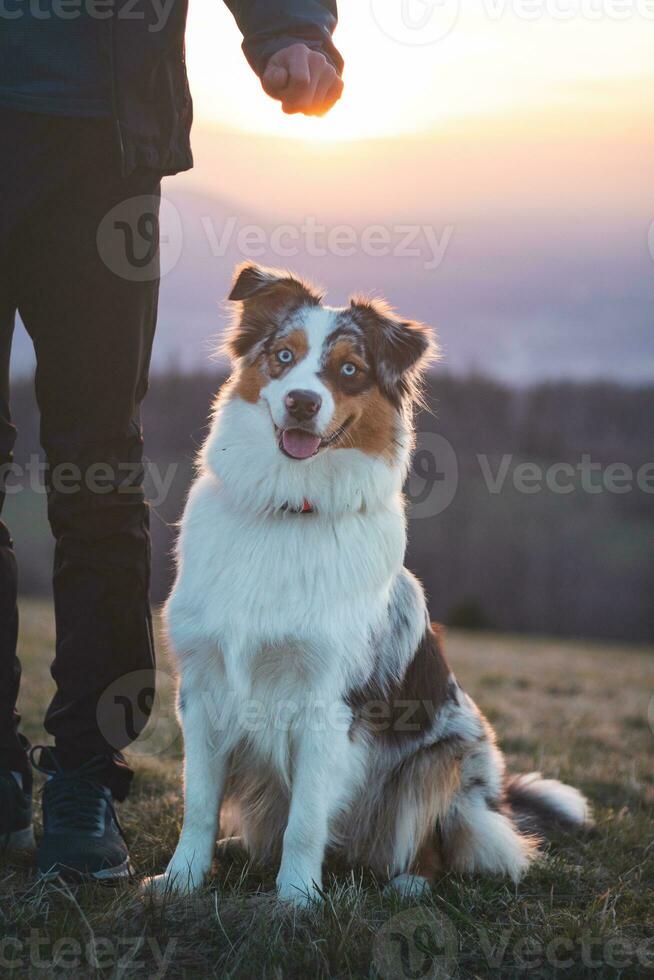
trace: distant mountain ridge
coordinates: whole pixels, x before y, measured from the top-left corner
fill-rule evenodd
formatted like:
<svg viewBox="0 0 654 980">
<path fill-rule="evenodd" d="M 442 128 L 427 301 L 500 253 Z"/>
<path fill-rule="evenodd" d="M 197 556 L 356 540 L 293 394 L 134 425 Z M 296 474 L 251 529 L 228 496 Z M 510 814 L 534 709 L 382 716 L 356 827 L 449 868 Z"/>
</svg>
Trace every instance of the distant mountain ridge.
<svg viewBox="0 0 654 980">
<path fill-rule="evenodd" d="M 643 230 L 631 221 L 598 234 L 591 227 L 551 228 L 544 219 L 541 229 L 483 216 L 450 225 L 426 220 L 431 242 L 416 224 L 412 241 L 400 221 L 379 222 L 387 245 L 375 239 L 375 226 L 305 219 L 314 232 L 298 223 L 279 224 L 263 215 L 250 214 L 226 200 L 183 188 L 174 181 L 165 182 L 162 236 L 168 240 L 164 247 L 180 251 L 178 260 L 162 280 L 158 333 L 153 358 L 155 372 L 173 365 L 190 371 L 203 365 L 215 347 L 228 315 L 224 302 L 234 265 L 245 258 L 292 268 L 328 287 L 328 303 L 343 304 L 352 291 L 385 295 L 401 313 L 423 320 L 437 327 L 448 369 L 457 373 L 477 371 L 514 384 L 557 378 L 584 379 L 606 378 L 629 383 L 645 383 L 654 377 L 654 259 L 649 255 Z M 21 329 L 14 340 L 13 373 L 21 376 L 33 368 L 31 344 Z"/>
</svg>

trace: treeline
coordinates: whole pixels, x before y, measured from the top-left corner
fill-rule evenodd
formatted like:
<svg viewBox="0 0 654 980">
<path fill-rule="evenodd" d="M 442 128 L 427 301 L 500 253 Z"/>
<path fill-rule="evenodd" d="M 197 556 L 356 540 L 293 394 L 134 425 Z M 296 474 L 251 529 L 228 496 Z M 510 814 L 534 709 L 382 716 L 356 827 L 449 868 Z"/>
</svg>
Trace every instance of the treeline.
<svg viewBox="0 0 654 980">
<path fill-rule="evenodd" d="M 645 641 L 654 640 L 654 386 L 635 388 L 606 382 L 542 384 L 518 390 L 479 376 L 463 378 L 437 372 L 429 379 L 427 412 L 422 413 L 415 466 L 407 488 L 410 501 L 408 565 L 424 579 L 433 618 L 463 626 Z M 173 371 L 153 378 L 144 410 L 147 456 L 171 482 L 163 500 L 153 485 L 153 594 L 162 600 L 170 584 L 174 523 L 179 516 L 192 472 L 193 458 L 204 437 L 211 400 L 223 379 L 218 373 L 179 374 Z M 27 490 L 8 499 L 6 510 L 19 551 L 22 591 L 41 595 L 48 590 L 51 553 L 43 496 Z M 11 407 L 20 432 L 16 455 L 18 463 L 38 451 L 38 420 L 30 382 L 14 384 Z"/>
</svg>

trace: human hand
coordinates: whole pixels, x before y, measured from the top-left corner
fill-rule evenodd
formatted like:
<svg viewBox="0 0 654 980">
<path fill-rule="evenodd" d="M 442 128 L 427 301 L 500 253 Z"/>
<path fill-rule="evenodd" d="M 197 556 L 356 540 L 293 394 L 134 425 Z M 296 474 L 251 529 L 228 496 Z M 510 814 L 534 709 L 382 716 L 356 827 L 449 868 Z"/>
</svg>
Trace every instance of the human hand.
<svg viewBox="0 0 654 980">
<path fill-rule="evenodd" d="M 343 90 L 343 82 L 332 65 L 321 52 L 312 50 L 302 43 L 294 43 L 276 52 L 269 60 L 263 75 L 262 84 L 267 94 L 273 98 L 281 101 L 283 111 L 287 114 L 302 113 L 306 115 L 321 116 L 328 112 L 340 97 Z"/>
</svg>

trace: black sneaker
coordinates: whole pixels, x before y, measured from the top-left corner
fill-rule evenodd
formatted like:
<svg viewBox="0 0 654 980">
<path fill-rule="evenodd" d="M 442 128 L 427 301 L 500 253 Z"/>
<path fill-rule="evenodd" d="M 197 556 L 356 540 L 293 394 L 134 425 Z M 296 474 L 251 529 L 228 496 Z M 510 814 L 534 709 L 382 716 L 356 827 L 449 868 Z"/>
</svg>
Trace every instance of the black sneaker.
<svg viewBox="0 0 654 980">
<path fill-rule="evenodd" d="M 0 767 L 0 856 L 19 851 L 33 851 L 35 846 L 32 818 L 32 783 L 31 772 L 19 773 Z"/>
<path fill-rule="evenodd" d="M 40 877 L 47 880 L 60 876 L 68 880 L 77 881 L 88 879 L 108 881 L 125 877 L 132 873 L 127 845 L 115 813 L 111 791 L 98 779 L 107 764 L 103 757 L 94 757 L 76 770 L 63 770 L 52 751 L 40 745 L 31 751 L 33 766 L 48 776 L 42 792 L 43 818 L 43 835 L 37 850 L 37 860 Z M 39 764 L 34 761 L 34 751 L 41 750 Z"/>
</svg>

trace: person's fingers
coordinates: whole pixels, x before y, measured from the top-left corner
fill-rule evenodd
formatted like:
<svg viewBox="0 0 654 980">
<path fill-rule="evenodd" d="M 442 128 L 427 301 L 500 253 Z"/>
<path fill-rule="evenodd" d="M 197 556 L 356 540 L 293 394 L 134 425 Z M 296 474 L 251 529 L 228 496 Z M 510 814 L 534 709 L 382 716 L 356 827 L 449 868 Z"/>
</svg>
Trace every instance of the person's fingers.
<svg viewBox="0 0 654 980">
<path fill-rule="evenodd" d="M 322 77 L 316 89 L 314 96 L 313 103 L 310 109 L 310 114 L 320 116 L 326 114 L 340 98 L 343 91 L 343 80 L 333 71 L 331 72 L 326 72 Z"/>
<path fill-rule="evenodd" d="M 316 115 L 321 114 L 326 102 L 327 96 L 333 82 L 333 79 L 330 72 L 326 71 L 321 71 L 310 102 L 306 107 L 304 111 L 309 114 Z"/>
<path fill-rule="evenodd" d="M 339 79 L 333 67 L 321 53 L 312 51 L 309 55 L 308 60 L 310 75 L 310 81 L 303 91 L 293 97 L 283 97 L 283 107 L 286 114 L 301 113 L 309 115 L 322 114 L 326 97 L 334 81 Z"/>
<path fill-rule="evenodd" d="M 298 43 L 284 48 L 272 55 L 268 62 L 262 78 L 262 85 L 267 94 L 274 98 L 281 100 L 294 96 L 308 83 L 310 75 L 308 61 L 309 49 L 303 44 Z"/>
<path fill-rule="evenodd" d="M 341 99 L 344 89 L 344 83 L 342 78 L 337 75 L 328 94 L 328 108 L 330 108 Z"/>
<path fill-rule="evenodd" d="M 278 54 L 287 56 L 284 61 L 288 74 L 286 85 L 278 94 L 284 104 L 300 102 L 305 95 L 312 82 L 309 62 L 310 50 L 304 45 L 293 45 Z"/>
<path fill-rule="evenodd" d="M 305 44 L 297 43 L 281 50 L 271 57 L 262 78 L 262 85 L 267 94 L 281 101 L 283 110 L 287 114 L 323 115 L 340 97 L 343 87 L 343 83 L 333 67 L 322 53 L 309 49 Z"/>
<path fill-rule="evenodd" d="M 283 110 L 286 114 L 305 113 L 309 113 L 314 101 L 314 95 L 316 82 L 312 81 L 306 91 L 294 99 L 288 99 L 284 98 L 282 105 Z"/>
<path fill-rule="evenodd" d="M 273 63 L 273 59 L 270 59 L 263 76 L 262 81 L 262 85 L 267 94 L 277 98 L 288 83 L 288 69 L 284 66 Z"/>
</svg>

